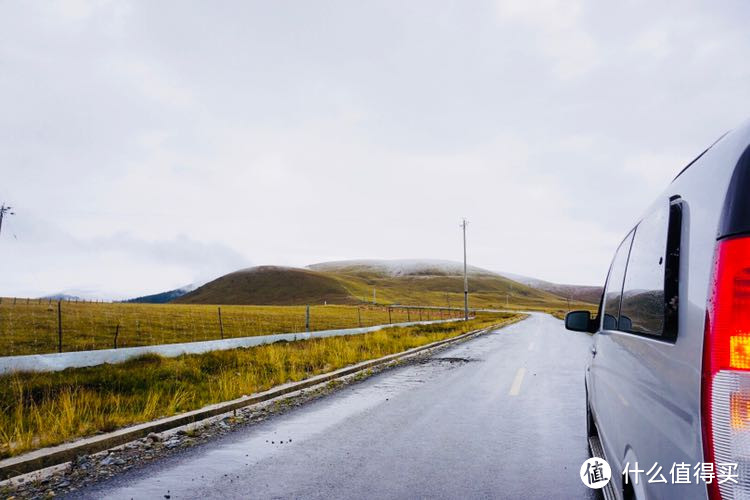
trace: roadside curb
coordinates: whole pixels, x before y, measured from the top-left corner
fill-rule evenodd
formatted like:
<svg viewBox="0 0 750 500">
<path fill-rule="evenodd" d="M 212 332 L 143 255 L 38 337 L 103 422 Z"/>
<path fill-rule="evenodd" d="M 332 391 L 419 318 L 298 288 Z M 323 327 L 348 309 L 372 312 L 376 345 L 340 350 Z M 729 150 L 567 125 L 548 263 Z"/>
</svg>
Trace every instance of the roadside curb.
<svg viewBox="0 0 750 500">
<path fill-rule="evenodd" d="M 263 392 L 216 404 L 169 417 L 128 427 L 108 433 L 80 439 L 76 441 L 33 451 L 0 461 L 0 482 L 17 476 L 68 462 L 81 455 L 89 455 L 128 443 L 147 436 L 151 433 L 158 433 L 207 419 L 245 407 L 260 403 L 304 389 L 351 375 L 358 372 L 413 356 L 424 351 L 460 341 L 511 325 L 526 318 L 521 316 L 506 323 L 487 327 L 376 359 L 365 361 L 327 373 L 314 376 L 304 380 L 280 385 Z"/>
</svg>

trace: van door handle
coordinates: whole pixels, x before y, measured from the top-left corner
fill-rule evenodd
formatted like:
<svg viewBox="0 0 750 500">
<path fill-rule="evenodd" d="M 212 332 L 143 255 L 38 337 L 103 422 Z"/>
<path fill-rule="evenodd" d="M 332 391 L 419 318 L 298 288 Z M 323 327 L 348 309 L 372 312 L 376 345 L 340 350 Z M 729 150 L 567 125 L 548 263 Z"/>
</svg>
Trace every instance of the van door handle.
<svg viewBox="0 0 750 500">
<path fill-rule="evenodd" d="M 596 346 L 592 345 L 591 348 L 591 352 L 593 356 L 595 356 L 597 352 Z"/>
</svg>

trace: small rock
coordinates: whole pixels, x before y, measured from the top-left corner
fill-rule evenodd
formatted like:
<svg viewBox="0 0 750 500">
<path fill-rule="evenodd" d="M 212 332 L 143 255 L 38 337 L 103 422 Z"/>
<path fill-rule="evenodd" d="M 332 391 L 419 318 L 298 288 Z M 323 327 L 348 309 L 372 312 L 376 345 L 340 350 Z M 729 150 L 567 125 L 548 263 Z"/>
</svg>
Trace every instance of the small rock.
<svg viewBox="0 0 750 500">
<path fill-rule="evenodd" d="M 101 460 L 99 464 L 103 466 L 108 466 L 113 464 L 115 460 L 115 459 L 112 455 L 108 455 L 108 456 Z"/>
<path fill-rule="evenodd" d="M 157 442 L 161 441 L 161 437 L 157 434 L 153 432 L 152 432 L 147 435 L 147 439 L 151 440 L 153 442 Z"/>
<path fill-rule="evenodd" d="M 70 481 L 66 480 L 64 480 L 57 484 L 57 488 L 65 488 L 69 486 L 70 485 Z"/>
</svg>

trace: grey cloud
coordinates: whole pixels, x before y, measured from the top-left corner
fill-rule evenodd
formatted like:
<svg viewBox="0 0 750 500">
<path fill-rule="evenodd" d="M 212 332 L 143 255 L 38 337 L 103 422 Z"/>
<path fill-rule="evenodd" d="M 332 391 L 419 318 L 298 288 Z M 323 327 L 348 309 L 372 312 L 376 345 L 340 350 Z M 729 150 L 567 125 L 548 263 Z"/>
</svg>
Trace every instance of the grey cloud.
<svg viewBox="0 0 750 500">
<path fill-rule="evenodd" d="M 470 256 L 476 265 L 563 282 L 599 283 L 619 238 L 669 179 L 716 137 L 745 118 L 750 97 L 750 34 L 745 27 L 750 9 L 743 1 L 680 2 L 678 17 L 671 2 L 523 1 L 329 2 L 110 2 L 2 3 L 0 14 L 0 198 L 20 208 L 13 225 L 44 233 L 39 240 L 17 243 L 9 232 L 0 236 L 0 294 L 34 294 L 75 287 L 130 294 L 136 283 L 147 293 L 199 280 L 203 269 L 218 273 L 250 262 L 301 265 L 338 258 L 461 258 L 458 217 L 470 217 Z"/>
</svg>

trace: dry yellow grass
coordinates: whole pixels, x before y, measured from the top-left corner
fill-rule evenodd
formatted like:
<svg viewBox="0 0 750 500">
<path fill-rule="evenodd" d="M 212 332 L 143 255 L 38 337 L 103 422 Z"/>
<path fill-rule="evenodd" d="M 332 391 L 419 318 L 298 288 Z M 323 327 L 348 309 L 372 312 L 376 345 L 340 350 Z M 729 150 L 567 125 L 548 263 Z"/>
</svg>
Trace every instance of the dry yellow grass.
<svg viewBox="0 0 750 500">
<path fill-rule="evenodd" d="M 316 374 L 327 372 L 368 359 L 373 359 L 492 325 L 501 325 L 517 320 L 521 315 L 501 314 L 481 314 L 471 321 L 391 328 L 361 335 L 332 337 L 287 343 L 279 343 L 248 348 L 169 358 L 149 355 L 120 364 L 74 369 L 49 373 L 24 373 L 0 377 L 0 457 L 14 455 L 36 448 L 57 444 L 72 439 L 198 408 L 210 404 L 265 390 L 278 384 L 301 380 Z"/>
<path fill-rule="evenodd" d="M 114 348 L 117 333 L 117 347 L 128 347 L 221 339 L 230 338 L 305 331 L 305 306 L 221 306 L 221 325 L 219 321 L 219 307 L 213 305 L 105 303 L 61 302 L 62 348 L 63 352 Z M 3 298 L 0 302 L 0 356 L 58 352 L 58 318 L 57 301 Z M 388 307 L 323 305 L 310 307 L 310 329 L 314 331 L 375 325 L 389 323 Z M 458 311 L 412 310 L 395 307 L 391 309 L 390 320 L 395 323 L 421 319 L 439 319 L 461 315 Z"/>
</svg>

